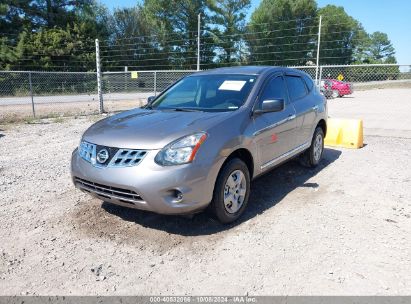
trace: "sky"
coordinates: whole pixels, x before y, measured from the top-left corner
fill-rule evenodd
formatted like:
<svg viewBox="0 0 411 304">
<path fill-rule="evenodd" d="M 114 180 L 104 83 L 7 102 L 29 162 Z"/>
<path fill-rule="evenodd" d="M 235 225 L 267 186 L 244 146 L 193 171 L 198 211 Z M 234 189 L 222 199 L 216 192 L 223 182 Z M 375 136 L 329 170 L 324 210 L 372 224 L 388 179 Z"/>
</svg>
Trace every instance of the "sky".
<svg viewBox="0 0 411 304">
<path fill-rule="evenodd" d="M 387 33 L 396 50 L 396 56 L 398 64 L 411 64 L 411 0 L 393 0 L 389 1 L 385 0 L 317 0 L 318 6 L 323 7 L 329 4 L 343 6 L 348 14 L 361 22 L 367 32 L 371 33 L 375 31 L 381 31 Z M 138 1 L 136 0 L 99 0 L 110 9 L 121 7 L 130 7 L 135 5 Z M 252 0 L 252 7 L 249 13 L 250 16 L 252 12 L 259 4 L 261 0 Z"/>
</svg>

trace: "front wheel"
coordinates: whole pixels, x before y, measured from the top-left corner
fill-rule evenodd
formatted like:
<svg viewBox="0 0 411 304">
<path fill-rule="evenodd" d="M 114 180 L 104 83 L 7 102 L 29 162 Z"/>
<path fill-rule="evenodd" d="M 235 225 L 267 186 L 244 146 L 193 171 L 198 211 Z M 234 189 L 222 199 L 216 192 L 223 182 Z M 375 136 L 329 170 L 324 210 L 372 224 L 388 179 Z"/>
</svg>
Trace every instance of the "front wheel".
<svg viewBox="0 0 411 304">
<path fill-rule="evenodd" d="M 248 202 L 250 187 L 250 173 L 245 163 L 241 159 L 235 158 L 228 161 L 221 170 L 217 178 L 212 201 L 210 205 L 210 209 L 220 222 L 225 224 L 233 222 L 241 216 L 245 209 Z"/>
<path fill-rule="evenodd" d="M 312 140 L 310 148 L 309 148 L 301 155 L 300 160 L 301 164 L 307 167 L 309 167 L 313 168 L 317 166 L 321 160 L 323 154 L 324 146 L 324 133 L 321 127 L 317 127 L 315 130 Z"/>
</svg>

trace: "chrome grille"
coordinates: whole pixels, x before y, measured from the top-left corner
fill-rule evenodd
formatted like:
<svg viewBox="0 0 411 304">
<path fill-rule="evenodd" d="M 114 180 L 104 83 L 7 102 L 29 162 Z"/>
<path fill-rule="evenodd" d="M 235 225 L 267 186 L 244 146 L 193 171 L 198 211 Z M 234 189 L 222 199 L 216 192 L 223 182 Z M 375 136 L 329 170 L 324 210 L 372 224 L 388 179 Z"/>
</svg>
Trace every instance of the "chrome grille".
<svg viewBox="0 0 411 304">
<path fill-rule="evenodd" d="M 134 191 L 129 190 L 96 183 L 76 177 L 75 178 L 75 182 L 78 186 L 80 188 L 88 192 L 94 193 L 103 198 L 114 199 L 130 203 L 135 202 L 142 202 L 143 200 L 140 195 L 139 195 Z"/>
<path fill-rule="evenodd" d="M 90 163 L 94 166 L 99 167 L 126 167 L 135 166 L 139 164 L 143 159 L 147 153 L 147 150 L 121 149 L 96 145 L 85 141 L 82 141 L 80 144 L 78 153 L 81 158 Z M 104 163 L 99 163 L 96 157 L 98 152 L 103 149 L 109 150 L 110 154 L 109 159 Z"/>
<path fill-rule="evenodd" d="M 96 145 L 83 141 L 80 144 L 79 151 L 79 155 L 85 160 L 91 163 L 95 163 L 96 155 Z"/>
<path fill-rule="evenodd" d="M 143 159 L 147 152 L 143 150 L 136 150 L 120 149 L 111 160 L 108 166 L 115 167 L 135 166 L 136 165 Z"/>
</svg>

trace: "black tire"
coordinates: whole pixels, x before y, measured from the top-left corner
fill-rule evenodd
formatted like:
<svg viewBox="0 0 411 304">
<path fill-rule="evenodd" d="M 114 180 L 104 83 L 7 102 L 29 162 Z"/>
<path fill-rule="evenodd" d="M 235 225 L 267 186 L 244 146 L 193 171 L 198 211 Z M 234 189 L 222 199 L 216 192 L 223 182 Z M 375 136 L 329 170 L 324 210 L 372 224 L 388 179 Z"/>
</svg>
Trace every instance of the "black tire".
<svg viewBox="0 0 411 304">
<path fill-rule="evenodd" d="M 317 166 L 320 162 L 321 161 L 324 149 L 324 133 L 321 127 L 317 126 L 317 128 L 316 128 L 311 142 L 311 146 L 305 151 L 300 155 L 300 159 L 299 159 L 301 164 L 306 167 L 313 168 Z M 321 152 L 319 156 L 315 154 L 316 145 L 315 144 L 315 140 L 316 142 L 318 136 L 322 137 L 321 138 Z"/>
<path fill-rule="evenodd" d="M 332 98 L 336 98 L 340 97 L 340 94 L 338 90 L 332 90 L 331 95 Z"/>
<path fill-rule="evenodd" d="M 210 210 L 213 214 L 221 223 L 226 224 L 231 223 L 235 221 L 241 216 L 245 209 L 248 203 L 249 196 L 250 190 L 250 174 L 248 168 L 245 163 L 241 160 L 237 158 L 233 158 L 224 165 L 220 171 L 216 181 L 213 194 L 213 198 L 209 206 Z M 230 213 L 226 208 L 224 201 L 225 189 L 227 181 L 231 174 L 232 174 L 238 170 L 241 171 L 245 178 L 245 196 L 240 208 L 234 213 Z"/>
</svg>

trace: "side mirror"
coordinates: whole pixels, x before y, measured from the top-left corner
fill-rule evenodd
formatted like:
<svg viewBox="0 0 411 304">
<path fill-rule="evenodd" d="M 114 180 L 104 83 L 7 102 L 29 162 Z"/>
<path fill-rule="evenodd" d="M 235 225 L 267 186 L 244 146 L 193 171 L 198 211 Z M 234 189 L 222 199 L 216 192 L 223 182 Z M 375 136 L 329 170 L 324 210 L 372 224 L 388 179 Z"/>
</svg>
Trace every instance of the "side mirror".
<svg viewBox="0 0 411 304">
<path fill-rule="evenodd" d="M 155 96 L 149 96 L 147 99 L 147 103 L 149 104 L 157 97 Z"/>
<path fill-rule="evenodd" d="M 285 106 L 285 103 L 283 99 L 272 99 L 268 100 L 265 100 L 263 101 L 260 109 L 258 109 L 254 110 L 254 114 L 259 114 L 271 112 L 278 112 L 283 110 Z"/>
<path fill-rule="evenodd" d="M 156 99 L 156 96 L 149 96 L 147 99 L 147 103 L 149 104 L 153 102 L 154 99 Z"/>
</svg>

